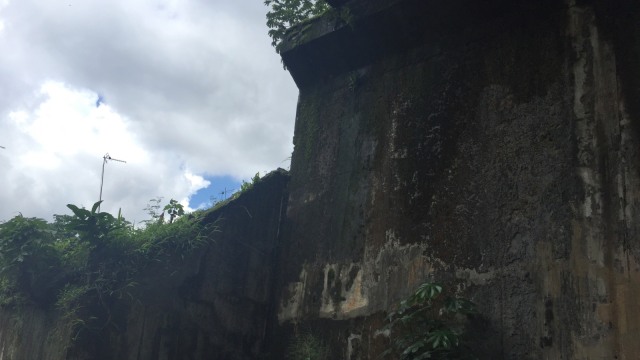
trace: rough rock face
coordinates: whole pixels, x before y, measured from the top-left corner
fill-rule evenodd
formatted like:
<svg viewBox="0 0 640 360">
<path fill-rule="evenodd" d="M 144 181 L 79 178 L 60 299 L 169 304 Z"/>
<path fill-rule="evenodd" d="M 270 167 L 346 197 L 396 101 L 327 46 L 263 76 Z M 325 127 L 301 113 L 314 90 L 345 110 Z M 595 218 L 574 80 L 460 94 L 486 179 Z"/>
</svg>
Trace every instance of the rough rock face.
<svg viewBox="0 0 640 360">
<path fill-rule="evenodd" d="M 375 359 L 386 339 L 378 330 L 384 313 L 423 281 L 431 279 L 448 284 L 477 303 L 485 320 L 474 325 L 477 355 L 487 359 L 635 359 L 639 355 L 640 304 L 640 245 L 638 230 L 640 175 L 640 60 L 640 11 L 637 2 L 543 1 L 400 1 L 355 0 L 345 3 L 349 17 L 330 15 L 292 31 L 281 55 L 300 89 L 287 216 L 279 318 L 281 334 L 310 330 L 331 344 L 333 359 Z"/>
</svg>

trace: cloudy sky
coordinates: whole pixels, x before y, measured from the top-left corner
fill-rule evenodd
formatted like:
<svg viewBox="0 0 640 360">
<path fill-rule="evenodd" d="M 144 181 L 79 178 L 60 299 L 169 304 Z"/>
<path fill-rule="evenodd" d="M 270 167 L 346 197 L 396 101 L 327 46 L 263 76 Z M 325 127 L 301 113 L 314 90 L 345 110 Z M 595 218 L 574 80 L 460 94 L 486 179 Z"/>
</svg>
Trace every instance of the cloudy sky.
<svg viewBox="0 0 640 360">
<path fill-rule="evenodd" d="M 116 213 L 120 207 L 128 220 L 139 221 L 148 218 L 143 209 L 151 198 L 176 199 L 193 208 L 204 206 L 225 189 L 235 189 L 241 180 L 281 167 L 288 168 L 292 145 L 297 89 L 271 46 L 265 23 L 266 6 L 258 0 L 0 0 L 0 145 L 6 148 L 0 150 L 0 221 L 22 214 L 52 220 L 52 214 L 68 214 L 67 203 L 88 207 L 98 200 L 104 154 L 127 162 L 108 161 L 105 166 L 102 210 Z"/>
</svg>

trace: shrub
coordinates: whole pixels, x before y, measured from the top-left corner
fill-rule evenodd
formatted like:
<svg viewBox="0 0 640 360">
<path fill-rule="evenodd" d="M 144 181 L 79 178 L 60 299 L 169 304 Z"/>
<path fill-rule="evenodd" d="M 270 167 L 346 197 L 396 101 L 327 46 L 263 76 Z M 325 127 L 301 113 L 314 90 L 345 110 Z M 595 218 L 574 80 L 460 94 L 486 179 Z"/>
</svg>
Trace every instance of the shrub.
<svg viewBox="0 0 640 360">
<path fill-rule="evenodd" d="M 60 266 L 59 256 L 54 245 L 54 236 L 45 220 L 36 218 L 26 218 L 21 214 L 4 223 L 0 224 L 0 275 L 2 279 L 2 286 L 3 298 L 13 297 L 17 292 L 32 298 L 40 298 L 44 291 L 49 285 L 51 279 L 56 273 L 55 269 Z"/>
<path fill-rule="evenodd" d="M 476 313 L 475 305 L 467 299 L 442 295 L 443 289 L 441 285 L 427 282 L 419 286 L 415 292 L 401 302 L 398 310 L 390 313 L 387 318 L 388 324 L 384 327 L 390 334 L 392 347 L 381 355 L 396 355 L 400 360 L 443 359 L 476 359 L 463 343 L 463 338 L 467 316 Z"/>
</svg>

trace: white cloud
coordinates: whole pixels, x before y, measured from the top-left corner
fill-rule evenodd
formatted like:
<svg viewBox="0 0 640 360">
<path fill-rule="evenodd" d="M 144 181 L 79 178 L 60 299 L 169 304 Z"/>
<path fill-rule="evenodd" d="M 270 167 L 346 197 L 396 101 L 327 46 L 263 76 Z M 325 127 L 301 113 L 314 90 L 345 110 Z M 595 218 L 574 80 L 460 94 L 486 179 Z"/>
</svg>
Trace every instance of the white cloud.
<svg viewBox="0 0 640 360">
<path fill-rule="evenodd" d="M 15 136 L 8 147 L 15 156 L 12 167 L 13 171 L 5 175 L 14 177 L 13 182 L 31 185 L 14 189 L 15 194 L 26 192 L 7 211 L 22 211 L 37 207 L 43 202 L 51 205 L 44 208 L 57 213 L 65 212 L 65 204 L 69 202 L 89 206 L 98 199 L 102 170 L 103 157 L 108 151 L 113 159 L 126 161 L 107 160 L 105 164 L 105 179 L 103 187 L 104 210 L 117 211 L 117 207 L 127 207 L 132 214 L 139 215 L 138 209 L 142 209 L 147 200 L 153 197 L 153 193 L 144 190 L 166 191 L 188 205 L 188 198 L 199 189 L 208 185 L 206 180 L 186 169 L 179 158 L 166 158 L 164 153 L 153 153 L 144 148 L 129 128 L 129 121 L 104 104 L 97 104 L 98 95 L 88 90 L 76 89 L 58 82 L 46 82 L 41 88 L 42 102 L 30 113 L 24 110 L 9 113 L 10 125 L 6 130 Z M 146 184 L 145 188 L 131 184 Z"/>
<path fill-rule="evenodd" d="M 127 160 L 126 164 L 110 162 L 105 165 L 104 210 L 115 211 L 121 206 L 125 214 L 141 220 L 148 200 L 157 196 L 176 199 L 186 204 L 190 195 L 207 184 L 204 175 L 226 175 L 247 179 L 256 172 L 276 169 L 290 155 L 297 90 L 270 45 L 264 16 L 266 10 L 261 1 L 254 2 L 153 0 L 73 1 L 0 0 L 0 54 L 0 142 L 6 149 L 0 151 L 0 221 L 21 211 L 29 216 L 49 217 L 54 213 L 68 212 L 64 206 L 67 202 L 89 206 L 97 199 L 103 154 L 108 153 L 115 158 Z"/>
<path fill-rule="evenodd" d="M 0 0 L 0 38 L 3 36 L 6 25 L 5 24 L 5 19 L 4 21 L 3 16 L 2 12 L 4 8 L 8 6 L 9 2 L 9 0 Z"/>
</svg>

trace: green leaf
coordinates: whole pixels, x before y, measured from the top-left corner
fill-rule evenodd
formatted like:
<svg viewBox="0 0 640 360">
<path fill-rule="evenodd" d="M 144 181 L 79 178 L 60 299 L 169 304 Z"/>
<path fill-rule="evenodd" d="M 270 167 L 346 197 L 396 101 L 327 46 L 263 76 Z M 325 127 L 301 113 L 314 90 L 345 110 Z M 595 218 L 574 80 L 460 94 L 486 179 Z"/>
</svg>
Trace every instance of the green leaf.
<svg viewBox="0 0 640 360">
<path fill-rule="evenodd" d="M 279 46 L 285 35 L 285 30 L 315 16 L 318 16 L 330 8 L 324 0 L 307 0 L 303 1 L 297 0 L 279 0 L 275 1 L 269 0 L 265 0 L 264 4 L 271 7 L 266 16 L 267 20 L 267 27 L 270 29 L 268 33 L 272 40 L 272 46 L 274 46 L 279 53 Z"/>
<path fill-rule="evenodd" d="M 97 210 L 100 206 L 103 201 L 104 200 L 101 200 L 97 202 L 92 206 L 91 213 L 91 214 L 95 214 Z"/>
<path fill-rule="evenodd" d="M 72 210 L 73 213 L 77 216 L 80 211 L 80 209 L 76 206 L 72 204 L 67 204 L 67 207 Z"/>
</svg>

